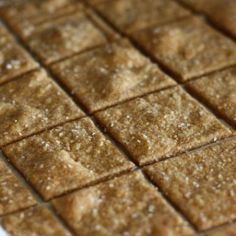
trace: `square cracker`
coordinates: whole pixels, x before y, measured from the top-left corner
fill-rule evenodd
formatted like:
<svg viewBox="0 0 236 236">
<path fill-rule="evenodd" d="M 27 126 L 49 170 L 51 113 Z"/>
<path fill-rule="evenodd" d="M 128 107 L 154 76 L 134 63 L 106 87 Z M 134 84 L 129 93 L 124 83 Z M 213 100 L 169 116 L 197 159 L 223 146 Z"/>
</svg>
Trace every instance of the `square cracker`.
<svg viewBox="0 0 236 236">
<path fill-rule="evenodd" d="M 105 178 L 124 171 L 132 169 L 134 165 L 126 159 L 124 155 L 98 130 L 89 118 L 84 118 L 78 121 L 75 121 L 31 137 L 5 147 L 4 151 L 11 161 L 17 168 L 31 183 L 38 192 L 47 200 L 53 197 L 64 193 L 69 190 L 82 187 L 98 181 Z"/>
<path fill-rule="evenodd" d="M 0 43 L 0 84 L 4 83 L 18 76 L 36 68 L 38 65 L 28 53 L 22 47 L 12 40 L 11 39 L 3 44 Z"/>
<path fill-rule="evenodd" d="M 0 160 L 0 216 L 31 206 L 35 204 L 37 204 L 36 203 L 33 197 L 29 191 L 21 184 L 4 162 Z M 1 151 L 0 155 L 2 155 Z"/>
<path fill-rule="evenodd" d="M 107 236 L 112 235 L 116 236 L 125 235 L 157 235 L 161 236 L 172 235 L 180 236 L 194 234 L 188 225 L 166 202 L 157 191 L 157 189 L 147 182 L 140 171 L 130 173 L 114 179 L 73 193 L 57 199 L 53 200 L 53 205 L 68 225 L 72 228 L 76 235 L 88 235 Z"/>
<path fill-rule="evenodd" d="M 211 146 L 178 156 L 175 158 L 170 159 L 145 168 L 143 169 L 150 175 L 152 179 L 181 210 L 196 227 L 200 230 L 204 230 L 230 221 L 236 218 L 236 181 L 235 177 L 236 163 L 235 159 L 236 153 L 236 138 L 231 139 Z"/>
<path fill-rule="evenodd" d="M 180 87 L 176 87 L 155 93 L 127 102 L 94 114 L 106 129 L 125 147 L 136 162 L 141 165 L 165 158 L 195 147 L 202 145 L 231 134 L 230 130 L 222 125 L 218 120 Z"/>
<path fill-rule="evenodd" d="M 75 14 L 42 24 L 25 40 L 31 49 L 41 60 L 44 64 L 48 64 L 65 58 L 72 55 L 92 48 L 106 43 L 110 40 L 110 32 L 108 33 L 104 31 L 99 27 L 97 25 L 88 14 L 81 12 Z"/>
<path fill-rule="evenodd" d="M 0 11 L 1 15 L 14 30 L 23 38 L 28 36 L 43 22 L 51 21 L 56 18 L 62 17 L 62 16 L 70 14 L 76 11 L 81 11 L 85 8 L 75 0 L 16 0 L 1 0 Z"/>
<path fill-rule="evenodd" d="M 120 30 L 126 33 L 131 33 L 136 31 L 142 29 L 149 27 L 153 25 L 157 25 L 169 22 L 177 19 L 182 18 L 190 14 L 190 12 L 179 5 L 173 1 L 169 0 L 144 0 L 146 1 L 140 0 L 109 0 L 107 1 L 101 1 L 94 5 L 95 9 Z"/>
<path fill-rule="evenodd" d="M 235 25 L 236 19 L 236 1 L 234 0 L 223 0 L 225 1 L 219 0 L 208 0 L 207 2 L 204 0 L 180 0 L 190 6 L 196 10 L 204 13 L 216 24 L 226 30 L 232 35 L 236 38 L 236 23 Z"/>
<path fill-rule="evenodd" d="M 157 27 L 152 27 L 138 32 L 133 35 L 134 40 L 158 61 L 170 69 L 178 77 L 180 81 L 185 81 L 192 78 L 232 65 L 236 63 L 236 43 L 218 32 L 206 24 L 206 23 L 202 18 L 194 17 L 190 17 L 183 20 L 166 25 Z"/>
<path fill-rule="evenodd" d="M 91 113 L 98 110 L 125 100 L 131 98 L 176 84 L 175 82 L 161 71 L 157 65 L 152 63 L 149 59 L 144 56 L 126 40 L 121 40 L 78 55 L 53 65 L 51 68 L 53 72 L 58 78 L 80 101 Z"/>
<path fill-rule="evenodd" d="M 74 119 L 85 115 L 63 91 L 43 70 L 38 70 L 26 74 L 18 78 L 18 79 L 5 84 L 0 87 L 0 142 L 0 146 L 2 146 L 19 139 L 34 133 L 48 128 L 71 119 Z"/>
<path fill-rule="evenodd" d="M 71 236 L 71 234 L 64 228 L 50 211 L 45 208 L 38 206 L 36 207 L 30 208 L 24 211 L 12 214 L 3 218 L 3 226 L 6 230 L 11 236 L 31 236 L 35 235 L 46 236 Z"/>
<path fill-rule="evenodd" d="M 199 96 L 223 117 L 225 117 L 232 125 L 236 127 L 236 67 L 229 69 L 215 73 L 191 82 L 187 84 L 188 88 Z"/>
</svg>

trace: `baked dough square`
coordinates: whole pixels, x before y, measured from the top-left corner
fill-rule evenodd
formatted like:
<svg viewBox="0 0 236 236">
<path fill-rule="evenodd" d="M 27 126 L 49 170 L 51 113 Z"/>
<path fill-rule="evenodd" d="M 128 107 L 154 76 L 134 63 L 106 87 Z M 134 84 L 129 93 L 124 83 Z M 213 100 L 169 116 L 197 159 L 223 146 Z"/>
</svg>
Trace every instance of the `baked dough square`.
<svg viewBox="0 0 236 236">
<path fill-rule="evenodd" d="M 145 57 L 126 40 L 120 40 L 115 42 L 78 55 L 58 63 L 52 65 L 51 69 L 56 76 L 80 101 L 87 108 L 89 112 L 93 112 L 97 110 L 102 109 L 128 99 L 142 95 L 156 90 L 175 85 L 175 82 L 161 71 L 158 66 Z"/>
<path fill-rule="evenodd" d="M 133 35 L 134 40 L 158 61 L 171 70 L 182 82 L 198 76 L 232 65 L 236 63 L 236 45 L 233 41 L 207 25 L 203 19 L 198 17 L 189 17 L 177 22 L 162 26 L 149 28 L 138 32 Z"/>
<path fill-rule="evenodd" d="M 193 233 L 191 229 L 188 225 L 167 203 L 161 196 L 156 188 L 146 181 L 140 171 L 136 171 L 108 181 L 95 186 L 90 187 L 59 198 L 52 201 L 54 206 L 60 215 L 73 230 L 76 235 L 112 235 L 116 236 L 125 235 L 179 235 L 192 235 Z"/>
<path fill-rule="evenodd" d="M 27 236 L 31 235 L 31 236 L 35 235 L 46 236 L 71 236 L 71 235 L 59 222 L 48 209 L 38 206 L 36 207 L 30 208 L 24 211 L 12 214 L 3 218 L 3 226 L 8 233 L 12 236 Z"/>
<path fill-rule="evenodd" d="M 223 117 L 225 117 L 232 125 L 236 127 L 236 67 L 229 69 L 212 74 L 197 80 L 189 82 L 187 85 L 188 88 L 199 96 L 216 111 Z"/>
<path fill-rule="evenodd" d="M 22 38 L 29 36 L 42 22 L 52 21 L 53 19 L 61 17 L 65 15 L 71 14 L 76 11 L 82 11 L 84 7 L 75 0 L 16 0 L 1 0 L 0 11 L 1 15 Z"/>
<path fill-rule="evenodd" d="M 38 67 L 38 63 L 36 63 L 30 55 L 17 43 L 10 39 L 9 41 L 4 43 L 0 43 L 0 84 L 4 83 L 20 75 L 25 73 Z"/>
<path fill-rule="evenodd" d="M 144 0 L 146 1 L 140 0 L 109 0 L 107 1 L 96 1 L 92 4 L 95 8 L 101 14 L 109 21 L 113 24 L 121 31 L 127 33 L 131 33 L 136 31 L 142 29 L 149 27 L 155 24 L 159 25 L 165 23 L 184 17 L 191 13 L 173 1 L 169 0 Z"/>
<path fill-rule="evenodd" d="M 37 204 L 36 203 L 33 197 L 29 191 L 21 184 L 4 162 L 0 160 L 0 212 L 0 216 L 25 208 L 26 208 L 35 204 Z M 2 155 L 1 151 L 0 153 L 0 157 Z"/>
<path fill-rule="evenodd" d="M 0 141 L 0 147 L 16 140 L 56 125 L 71 119 L 75 119 L 85 115 L 64 92 L 43 70 L 38 70 L 26 74 L 18 78 L 18 79 L 5 84 L 0 87 L 0 132 L 1 136 Z"/>
<path fill-rule="evenodd" d="M 165 90 L 140 98 L 127 102 L 94 114 L 102 124 L 128 151 L 132 157 L 140 166 L 151 162 L 156 161 L 213 141 L 231 134 L 230 130 L 222 125 L 216 118 L 180 87 L 177 87 Z"/>
<path fill-rule="evenodd" d="M 64 193 L 70 190 L 83 187 L 113 175 L 132 169 L 134 166 L 95 126 L 89 118 L 83 118 L 78 121 L 75 121 L 31 137 L 5 147 L 3 150 L 10 160 L 32 185 L 46 200 Z"/>
<path fill-rule="evenodd" d="M 217 226 L 230 221 L 236 218 L 236 182 L 235 177 L 236 163 L 235 159 L 236 153 L 236 137 L 227 141 L 216 144 L 208 147 L 184 154 L 175 158 L 170 159 L 145 168 L 144 169 L 151 178 L 160 188 L 182 211 L 195 226 L 200 230 L 205 230 L 215 226 Z"/>
<path fill-rule="evenodd" d="M 236 24 L 235 26 L 236 18 L 236 4 L 235 0 L 223 0 L 225 1 L 219 0 L 208 0 L 207 2 L 204 0 L 180 0 L 190 6 L 194 9 L 201 12 L 205 13 L 214 23 L 226 30 L 232 35 L 236 38 Z"/>
<path fill-rule="evenodd" d="M 33 32 L 33 34 L 26 39 L 26 42 L 34 53 L 39 57 L 44 64 L 48 64 L 65 58 L 72 55 L 89 49 L 105 43 L 109 40 L 106 33 L 101 30 L 87 14 L 80 12 L 75 14 L 42 24 Z"/>
</svg>

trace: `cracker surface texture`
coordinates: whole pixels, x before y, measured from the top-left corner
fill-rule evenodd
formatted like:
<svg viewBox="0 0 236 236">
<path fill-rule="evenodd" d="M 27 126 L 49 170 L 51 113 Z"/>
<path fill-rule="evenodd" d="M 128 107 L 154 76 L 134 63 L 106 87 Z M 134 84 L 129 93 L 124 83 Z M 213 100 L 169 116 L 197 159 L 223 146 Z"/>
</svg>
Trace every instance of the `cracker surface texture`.
<svg viewBox="0 0 236 236">
<path fill-rule="evenodd" d="M 218 72 L 189 83 L 187 86 L 199 96 L 207 102 L 213 109 L 219 113 L 235 126 L 236 126 L 236 68 L 232 68 L 219 72 Z"/>
<path fill-rule="evenodd" d="M 6 165 L 3 161 L 0 160 L 0 212 L 0 216 L 25 208 L 26 208 L 35 204 L 37 204 L 36 203 L 33 197 L 29 191 L 23 186 L 12 172 Z"/>
<path fill-rule="evenodd" d="M 15 80 L 0 87 L 0 132 L 1 136 L 0 141 L 0 146 L 4 145 L 34 133 L 48 128 L 63 122 L 83 116 L 83 113 L 63 91 L 60 87 L 56 85 L 50 77 L 42 70 L 38 70 L 33 72 L 26 74 Z"/>
<path fill-rule="evenodd" d="M 128 161 L 124 155 L 98 130 L 89 118 L 84 118 L 78 121 L 71 122 L 53 129 L 15 143 L 4 148 L 4 152 L 24 176 L 30 181 L 33 186 L 46 200 L 76 188 L 80 188 L 97 181 L 121 172 L 129 170 L 135 166 Z"/>
<path fill-rule="evenodd" d="M 196 17 L 189 17 L 189 18 L 169 24 L 157 27 L 152 27 L 138 32 L 133 35 L 134 40 L 157 60 L 171 70 L 178 78 L 182 82 L 201 75 L 232 65 L 236 63 L 236 43 L 227 37 L 210 27 L 202 18 Z"/>
<path fill-rule="evenodd" d="M 37 206 L 39 207 L 34 207 L 23 211 L 12 214 L 3 218 L 3 225 L 7 232 L 12 236 L 29 236 L 33 235 L 48 236 L 71 236 L 71 235 L 58 221 L 52 214 L 50 211 L 45 208 L 41 207 Z"/>
<path fill-rule="evenodd" d="M 53 65 L 52 66 L 52 70 L 59 80 L 70 90 L 72 94 L 76 96 L 90 112 L 105 108 L 128 99 L 142 95 L 146 93 L 172 86 L 176 84 L 175 82 L 161 71 L 158 66 L 153 63 L 136 49 L 126 40 L 120 40 L 118 41 L 98 48 L 71 58 Z"/>
<path fill-rule="evenodd" d="M 123 235 L 135 235 L 139 236 L 146 235 L 157 235 L 161 236 L 172 235 L 181 236 L 186 235 L 192 235 L 193 232 L 186 222 L 170 207 L 153 186 L 148 183 L 141 173 L 137 171 L 109 181 L 71 194 L 53 201 L 54 206 L 58 212 L 62 217 L 72 228 L 77 235 L 88 235 L 107 236 L 112 235 L 116 236 Z"/>
<path fill-rule="evenodd" d="M 192 223 L 194 223 L 198 230 L 205 230 L 231 221 L 236 218 L 236 185 L 235 176 L 236 164 L 235 160 L 236 152 L 236 138 L 208 147 L 167 160 L 145 168 L 147 172 L 153 180 L 160 188 L 182 211 Z"/>
<path fill-rule="evenodd" d="M 178 87 L 169 89 L 127 102 L 100 112 L 95 113 L 96 116 L 107 130 L 128 150 L 134 161 L 141 165 L 165 158 L 176 154 L 205 144 L 231 134 L 231 131 L 223 125 L 210 113 L 195 100 L 186 93 L 183 89 Z"/>
</svg>

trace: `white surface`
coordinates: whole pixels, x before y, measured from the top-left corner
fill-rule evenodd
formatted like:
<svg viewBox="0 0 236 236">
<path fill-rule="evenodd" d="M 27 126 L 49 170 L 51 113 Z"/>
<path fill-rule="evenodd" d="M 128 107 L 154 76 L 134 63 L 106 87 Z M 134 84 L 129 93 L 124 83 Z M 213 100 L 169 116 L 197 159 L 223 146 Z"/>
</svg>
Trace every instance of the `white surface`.
<svg viewBox="0 0 236 236">
<path fill-rule="evenodd" d="M 9 236 L 9 234 L 7 234 L 5 230 L 0 226 L 0 236 Z"/>
</svg>

